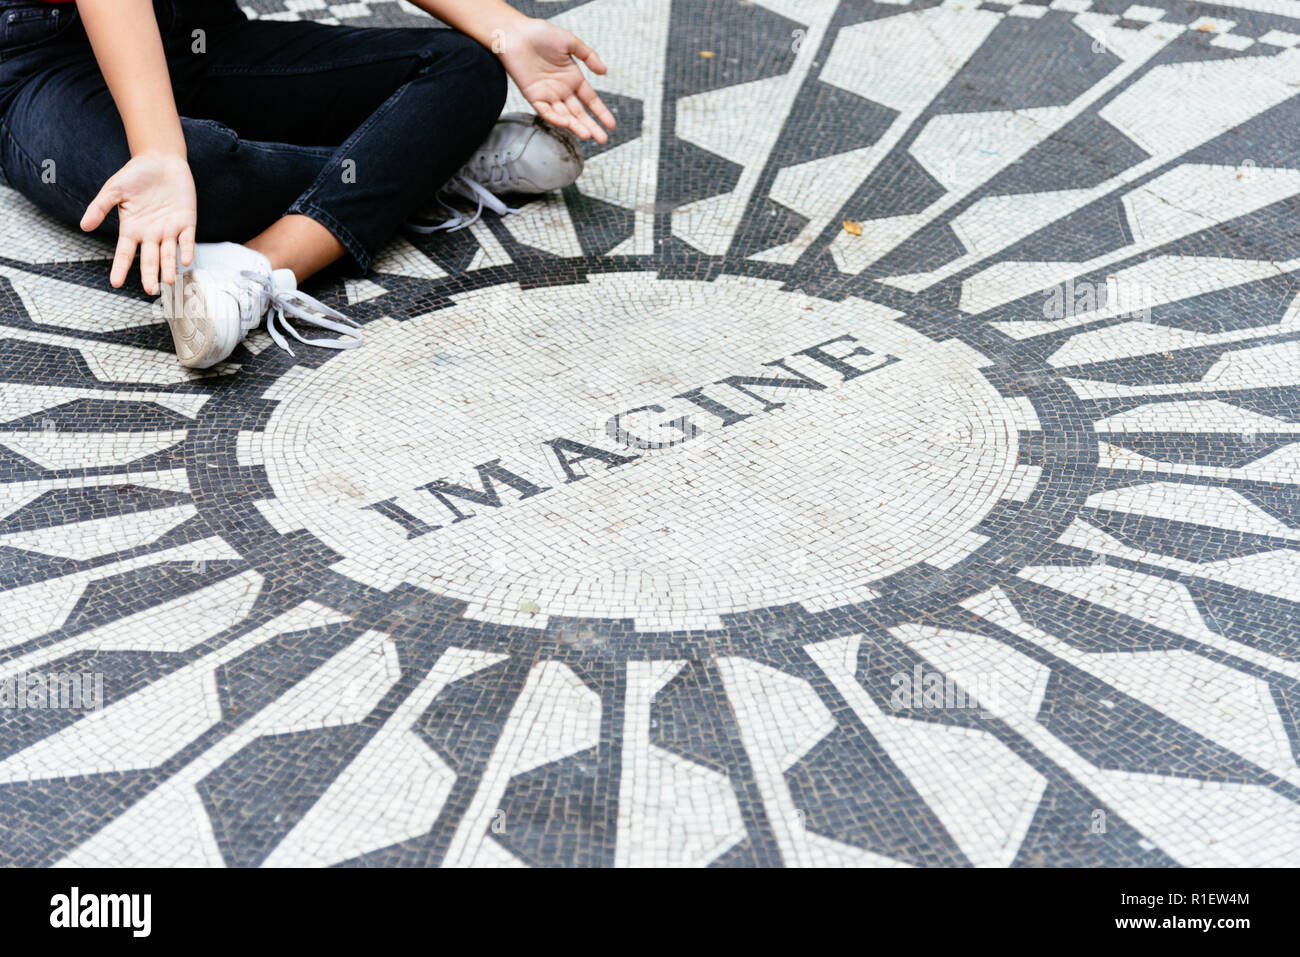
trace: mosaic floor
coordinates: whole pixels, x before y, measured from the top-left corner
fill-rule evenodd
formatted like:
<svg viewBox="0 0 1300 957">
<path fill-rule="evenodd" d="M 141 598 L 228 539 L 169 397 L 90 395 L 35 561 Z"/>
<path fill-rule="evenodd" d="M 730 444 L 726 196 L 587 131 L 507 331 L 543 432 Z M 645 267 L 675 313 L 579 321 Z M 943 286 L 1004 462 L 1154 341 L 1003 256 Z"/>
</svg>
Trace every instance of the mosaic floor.
<svg viewBox="0 0 1300 957">
<path fill-rule="evenodd" d="M 579 32 L 612 67 L 597 85 L 621 123 L 575 187 L 453 236 L 396 240 L 367 279 L 337 279 L 311 290 L 365 324 L 363 349 L 286 356 L 260 331 L 221 368 L 193 375 L 175 363 L 166 327 L 141 290 L 107 288 L 108 245 L 54 225 L 8 189 L 0 201 L 0 863 L 30 865 L 1261 865 L 1300 863 L 1300 1 L 924 0 L 593 0 L 520 5 Z M 251 0 L 250 15 L 361 23 L 425 23 L 395 3 Z"/>
</svg>

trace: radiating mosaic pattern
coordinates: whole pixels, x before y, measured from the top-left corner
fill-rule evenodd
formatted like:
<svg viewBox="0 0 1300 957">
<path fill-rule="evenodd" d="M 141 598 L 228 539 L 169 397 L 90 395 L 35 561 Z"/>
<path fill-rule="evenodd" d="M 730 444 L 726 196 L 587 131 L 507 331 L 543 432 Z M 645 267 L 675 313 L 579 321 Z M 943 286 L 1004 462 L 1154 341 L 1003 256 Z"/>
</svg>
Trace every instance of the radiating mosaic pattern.
<svg viewBox="0 0 1300 957">
<path fill-rule="evenodd" d="M 107 246 L 50 223 L 10 191 L 0 196 L 0 735 L 0 862 L 29 865 L 862 865 L 873 866 L 1278 865 L 1300 860 L 1300 1 L 867 3 L 861 0 L 595 0 L 521 5 L 579 32 L 612 67 L 596 84 L 621 123 L 575 187 L 451 236 L 395 240 L 370 275 L 313 289 L 366 326 L 362 350 L 284 355 L 259 331 L 220 368 L 198 375 L 176 364 L 166 327 L 142 292 L 106 287 Z M 421 24 L 395 3 L 250 0 L 251 16 Z M 96 707 L 15 706 L 48 675 L 90 675 Z"/>
</svg>

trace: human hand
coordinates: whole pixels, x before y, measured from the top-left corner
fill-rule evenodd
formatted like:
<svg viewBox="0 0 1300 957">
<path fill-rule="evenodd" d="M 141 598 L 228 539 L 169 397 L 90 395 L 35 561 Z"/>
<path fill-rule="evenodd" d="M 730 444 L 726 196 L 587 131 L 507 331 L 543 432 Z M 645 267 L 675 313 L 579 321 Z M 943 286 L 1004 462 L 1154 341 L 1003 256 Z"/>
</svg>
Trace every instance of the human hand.
<svg viewBox="0 0 1300 957">
<path fill-rule="evenodd" d="M 193 260 L 196 225 L 196 192 L 191 172 L 184 156 L 174 153 L 157 152 L 137 154 L 105 183 L 84 214 L 80 224 L 84 231 L 94 231 L 114 207 L 118 208 L 119 236 L 110 275 L 110 285 L 119 289 L 126 280 L 138 246 L 142 286 L 149 295 L 157 294 L 160 269 L 162 283 L 173 283 L 176 279 L 178 243 L 180 263 L 188 266 Z"/>
<path fill-rule="evenodd" d="M 612 130 L 616 125 L 615 119 L 585 77 L 577 61 L 584 63 L 595 74 L 605 74 L 606 66 L 595 52 L 571 32 L 540 19 L 525 18 L 510 29 L 494 32 L 492 48 L 526 99 L 543 119 L 554 126 L 569 129 L 581 139 L 592 139 L 601 144 L 608 142 L 608 135 L 600 125 Z"/>
</svg>

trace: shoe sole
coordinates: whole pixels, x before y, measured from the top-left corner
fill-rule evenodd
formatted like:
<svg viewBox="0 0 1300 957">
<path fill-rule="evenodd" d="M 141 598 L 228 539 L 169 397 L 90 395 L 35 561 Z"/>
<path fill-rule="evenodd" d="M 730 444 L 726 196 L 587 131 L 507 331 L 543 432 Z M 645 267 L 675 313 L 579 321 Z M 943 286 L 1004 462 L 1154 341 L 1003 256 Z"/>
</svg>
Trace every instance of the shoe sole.
<svg viewBox="0 0 1300 957">
<path fill-rule="evenodd" d="M 204 274 L 196 270 L 188 270 L 178 275 L 175 283 L 162 286 L 161 297 L 164 315 L 169 325 L 177 358 L 183 367 L 200 369 L 210 367 L 227 358 L 238 343 L 240 322 L 237 306 L 225 296 L 209 296 L 205 287 Z"/>
</svg>

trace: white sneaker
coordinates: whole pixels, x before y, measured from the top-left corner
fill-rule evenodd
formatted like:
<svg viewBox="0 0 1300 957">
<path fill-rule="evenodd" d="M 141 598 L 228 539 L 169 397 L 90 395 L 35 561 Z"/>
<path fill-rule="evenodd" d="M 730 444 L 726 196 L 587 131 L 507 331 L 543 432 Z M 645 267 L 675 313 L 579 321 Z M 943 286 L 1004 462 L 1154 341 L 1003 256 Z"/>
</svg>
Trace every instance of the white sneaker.
<svg viewBox="0 0 1300 957">
<path fill-rule="evenodd" d="M 535 114 L 513 113 L 501 116 L 485 141 L 460 171 L 440 189 L 436 205 L 452 214 L 450 219 L 430 206 L 412 216 L 406 225 L 417 233 L 429 233 L 444 229 L 452 231 L 468 226 L 479 219 L 485 206 L 502 216 L 515 211 L 499 199 L 497 193 L 540 194 L 563 188 L 575 182 L 582 172 L 584 163 L 576 137 L 570 131 L 552 127 Z M 468 217 L 447 204 L 445 200 L 456 195 L 477 203 L 476 213 Z"/>
<path fill-rule="evenodd" d="M 291 269 L 273 269 L 269 260 L 259 252 L 235 243 L 197 243 L 192 264 L 179 270 L 176 283 L 162 285 L 161 306 L 172 332 L 176 353 L 181 365 L 190 368 L 207 368 L 226 359 L 248 332 L 266 319 L 268 332 L 279 346 L 294 355 L 277 323 L 302 343 L 340 349 L 360 346 L 363 337 L 352 320 L 298 290 Z M 305 339 L 286 321 L 286 314 L 346 336 L 342 339 Z"/>
</svg>

